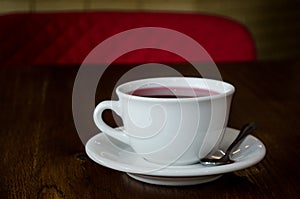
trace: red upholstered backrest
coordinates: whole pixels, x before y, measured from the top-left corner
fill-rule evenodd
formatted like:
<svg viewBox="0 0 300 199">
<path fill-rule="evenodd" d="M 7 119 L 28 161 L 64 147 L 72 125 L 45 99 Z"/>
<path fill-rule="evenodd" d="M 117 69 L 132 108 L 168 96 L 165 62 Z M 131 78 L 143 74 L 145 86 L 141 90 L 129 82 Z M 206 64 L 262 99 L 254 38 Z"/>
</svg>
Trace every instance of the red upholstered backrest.
<svg viewBox="0 0 300 199">
<path fill-rule="evenodd" d="M 91 50 L 101 42 L 113 35 L 129 29 L 141 27 L 162 27 L 172 29 L 185 34 L 191 37 L 204 47 L 216 62 L 241 61 L 250 61 L 256 59 L 256 52 L 254 43 L 250 33 L 243 25 L 232 20 L 218 16 L 200 14 L 182 13 L 126 12 L 114 12 L 105 11 L 101 12 L 77 12 L 55 13 L 21 13 L 4 15 L 0 16 L 0 63 L 3 65 L 26 64 L 80 64 Z M 148 49 L 135 52 L 129 53 L 119 58 L 114 62 L 127 64 L 136 63 L 160 62 L 167 63 L 176 63 L 184 61 L 182 58 L 171 53 Z"/>
</svg>

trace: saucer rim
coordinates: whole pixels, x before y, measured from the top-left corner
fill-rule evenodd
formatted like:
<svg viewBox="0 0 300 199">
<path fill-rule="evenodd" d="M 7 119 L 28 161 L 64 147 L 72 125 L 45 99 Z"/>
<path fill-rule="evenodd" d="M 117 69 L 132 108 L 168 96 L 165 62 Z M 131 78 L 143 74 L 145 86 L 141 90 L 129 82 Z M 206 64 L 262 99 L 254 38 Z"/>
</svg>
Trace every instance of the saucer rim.
<svg viewBox="0 0 300 199">
<path fill-rule="evenodd" d="M 230 164 L 217 166 L 211 166 L 209 167 L 199 164 L 179 166 L 168 166 L 164 168 L 157 169 L 153 168 L 155 170 L 149 171 L 145 171 L 145 166 L 143 170 L 142 166 L 136 165 L 131 165 L 109 159 L 104 158 L 90 149 L 90 146 L 94 140 L 99 139 L 109 139 L 107 135 L 101 132 L 97 134 L 90 138 L 86 144 L 85 148 L 86 152 L 90 159 L 99 164 L 106 167 L 116 170 L 128 173 L 134 174 L 138 174 L 151 176 L 172 177 L 192 177 L 197 176 L 218 175 L 230 172 L 236 171 L 247 168 L 256 164 L 261 161 L 264 157 L 266 153 L 266 147 L 259 139 L 252 135 L 249 135 L 248 138 L 257 143 L 257 149 L 251 153 L 251 158 L 247 159 L 238 160 Z M 227 127 L 225 131 L 230 131 L 237 134 L 239 131 L 233 128 Z M 143 159 L 136 154 L 137 158 Z"/>
</svg>

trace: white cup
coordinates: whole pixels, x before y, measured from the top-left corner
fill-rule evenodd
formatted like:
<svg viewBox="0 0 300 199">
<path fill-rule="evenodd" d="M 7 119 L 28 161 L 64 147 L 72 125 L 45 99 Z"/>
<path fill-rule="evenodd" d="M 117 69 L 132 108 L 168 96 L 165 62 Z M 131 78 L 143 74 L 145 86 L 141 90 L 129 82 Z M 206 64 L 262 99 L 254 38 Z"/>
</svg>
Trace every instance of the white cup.
<svg viewBox="0 0 300 199">
<path fill-rule="evenodd" d="M 94 119 L 95 123 L 100 130 L 106 134 L 118 140 L 131 146 L 135 151 L 148 161 L 163 165 L 186 165 L 198 162 L 200 158 L 204 157 L 221 139 L 227 125 L 232 96 L 235 90 L 233 86 L 222 81 L 200 78 L 174 77 L 168 77 L 164 78 L 152 78 L 139 80 L 128 82 L 117 87 L 116 91 L 119 101 L 104 101 L 98 104 L 94 112 Z M 122 128 L 112 128 L 105 123 L 102 118 L 102 112 L 107 109 L 111 109 L 121 117 L 124 125 Z M 173 98 L 175 94 L 178 98 Z"/>
</svg>

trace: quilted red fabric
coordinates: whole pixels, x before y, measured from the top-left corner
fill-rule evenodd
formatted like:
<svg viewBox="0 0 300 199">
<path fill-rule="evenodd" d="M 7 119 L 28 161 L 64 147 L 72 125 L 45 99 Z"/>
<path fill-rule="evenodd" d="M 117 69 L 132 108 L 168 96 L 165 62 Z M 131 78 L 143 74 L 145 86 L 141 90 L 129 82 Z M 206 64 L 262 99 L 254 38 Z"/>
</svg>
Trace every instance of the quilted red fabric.
<svg viewBox="0 0 300 199">
<path fill-rule="evenodd" d="M 80 64 L 91 50 L 101 42 L 113 35 L 129 29 L 141 27 L 162 27 L 176 30 L 193 38 L 206 49 L 215 62 L 242 61 L 248 61 L 256 59 L 256 52 L 253 38 L 245 26 L 230 19 L 218 16 L 193 13 L 166 13 L 144 12 L 134 12 L 99 11 L 95 12 L 75 12 L 53 13 L 21 13 L 9 14 L 0 16 L 0 61 L 1 65 L 19 65 Z M 124 54 L 113 62 L 126 64 L 155 62 L 168 63 L 177 63 L 187 61 L 177 55 L 166 51 L 151 49 L 143 49 Z"/>
</svg>

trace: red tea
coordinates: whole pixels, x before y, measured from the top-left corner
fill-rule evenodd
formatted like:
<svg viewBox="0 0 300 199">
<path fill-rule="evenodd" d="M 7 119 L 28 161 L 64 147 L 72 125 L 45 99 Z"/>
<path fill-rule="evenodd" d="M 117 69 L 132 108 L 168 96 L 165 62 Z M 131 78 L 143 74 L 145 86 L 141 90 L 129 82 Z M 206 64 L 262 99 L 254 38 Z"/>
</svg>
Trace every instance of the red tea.
<svg viewBox="0 0 300 199">
<path fill-rule="evenodd" d="M 200 97 L 211 96 L 219 94 L 218 92 L 210 90 L 198 88 L 180 87 L 154 87 L 152 88 L 146 88 L 138 89 L 134 91 L 129 93 L 130 94 L 136 96 L 146 97 L 155 98 L 187 98 Z"/>
</svg>

